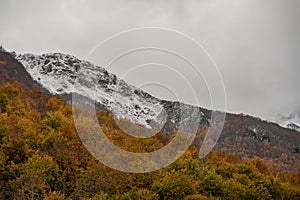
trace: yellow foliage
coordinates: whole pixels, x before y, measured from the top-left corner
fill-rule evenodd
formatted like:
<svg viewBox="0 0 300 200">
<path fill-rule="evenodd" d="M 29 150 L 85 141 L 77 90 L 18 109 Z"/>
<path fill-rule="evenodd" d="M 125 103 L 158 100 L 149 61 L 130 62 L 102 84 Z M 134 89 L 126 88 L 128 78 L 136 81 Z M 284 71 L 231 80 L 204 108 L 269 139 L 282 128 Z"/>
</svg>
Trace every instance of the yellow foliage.
<svg viewBox="0 0 300 200">
<path fill-rule="evenodd" d="M 286 172 L 276 172 L 269 168 L 263 161 L 251 159 L 240 159 L 233 155 L 222 152 L 212 152 L 201 161 L 198 157 L 198 149 L 192 145 L 189 150 L 175 162 L 163 169 L 155 172 L 140 174 L 131 174 L 114 170 L 100 163 L 89 153 L 77 134 L 72 114 L 72 107 L 58 96 L 48 98 L 35 91 L 30 91 L 17 85 L 5 84 L 0 85 L 0 199 L 45 199 L 49 200 L 60 199 L 181 199 L 187 200 L 192 199 L 296 199 L 300 197 L 300 175 Z M 109 112 L 96 112 L 102 130 L 113 143 L 123 149 L 134 152 L 150 152 L 161 148 L 171 139 L 160 132 L 150 138 L 135 138 L 123 132 L 122 128 L 134 134 L 145 131 L 152 132 L 145 127 L 134 125 L 127 120 L 120 120 L 116 122 Z M 80 128 L 87 130 L 87 139 L 97 144 L 101 144 L 101 141 L 97 141 L 97 129 L 90 119 L 85 117 L 90 111 L 82 108 Z M 201 129 L 199 139 L 204 136 Z M 115 156 L 108 152 L 105 156 Z M 181 137 L 182 141 L 189 138 Z"/>
</svg>

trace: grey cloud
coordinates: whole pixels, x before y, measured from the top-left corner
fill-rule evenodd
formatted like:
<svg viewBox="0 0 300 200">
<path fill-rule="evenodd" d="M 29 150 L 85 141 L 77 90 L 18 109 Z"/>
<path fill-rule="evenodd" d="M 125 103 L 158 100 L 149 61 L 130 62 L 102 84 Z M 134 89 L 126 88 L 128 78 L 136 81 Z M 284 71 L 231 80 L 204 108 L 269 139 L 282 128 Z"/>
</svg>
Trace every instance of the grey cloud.
<svg viewBox="0 0 300 200">
<path fill-rule="evenodd" d="M 285 1 L 281 0 L 266 1 L 254 0 L 238 0 L 221 1 L 217 0 L 187 1 L 148 1 L 144 0 L 118 1 L 86 1 L 82 0 L 76 1 L 64 0 L 43 1 L 33 0 L 24 1 L 8 0 L 0 0 L 0 43 L 10 50 L 14 50 L 20 53 L 30 52 L 39 54 L 54 51 L 72 54 L 83 59 L 94 46 L 108 37 L 121 31 L 137 27 L 149 26 L 164 27 L 174 29 L 189 35 L 205 46 L 220 68 L 225 84 L 228 97 L 228 112 L 244 112 L 255 115 L 266 117 L 279 113 L 300 112 L 299 76 L 300 72 L 300 59 L 299 55 L 300 49 L 300 1 L 296 0 Z M 210 107 L 208 100 L 203 100 L 200 105 Z M 114 72 L 118 74 L 123 71 L 116 68 Z M 157 91 L 157 95 L 164 97 L 164 93 Z M 133 78 L 130 82 L 134 84 L 139 82 Z M 181 98 L 188 102 L 190 96 Z M 146 76 L 141 73 L 140 77 Z M 178 88 L 182 87 L 178 83 Z M 198 92 L 203 92 L 200 88 Z"/>
</svg>

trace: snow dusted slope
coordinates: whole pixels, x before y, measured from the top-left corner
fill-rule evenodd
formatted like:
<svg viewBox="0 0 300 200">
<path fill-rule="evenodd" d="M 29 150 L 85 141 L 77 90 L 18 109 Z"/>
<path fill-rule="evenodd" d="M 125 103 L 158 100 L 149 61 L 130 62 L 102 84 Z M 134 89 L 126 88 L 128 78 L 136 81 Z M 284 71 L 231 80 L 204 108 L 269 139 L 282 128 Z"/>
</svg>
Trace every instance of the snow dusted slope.
<svg viewBox="0 0 300 200">
<path fill-rule="evenodd" d="M 148 128 L 153 127 L 153 123 L 149 125 L 149 121 L 156 122 L 155 126 L 160 129 L 162 124 L 164 124 L 166 119 L 166 113 L 171 121 L 176 124 L 180 121 L 180 107 L 183 103 L 163 101 L 133 86 L 129 85 L 123 80 L 108 72 L 103 68 L 95 65 L 87 61 L 80 60 L 73 56 L 59 53 L 50 53 L 41 55 L 25 54 L 16 56 L 17 60 L 22 63 L 31 76 L 52 94 L 66 94 L 74 92 L 88 97 L 100 103 L 113 112 L 116 117 L 128 119 L 134 123 L 147 126 Z M 286 128 L 292 129 L 300 132 L 300 115 L 294 115 L 282 116 L 282 115 L 270 120 Z M 205 119 L 204 113 L 200 113 L 199 118 Z"/>
<path fill-rule="evenodd" d="M 130 120 L 135 123 L 147 126 L 149 127 L 147 121 L 156 119 L 163 110 L 163 104 L 160 100 L 126 83 L 122 79 L 118 79 L 114 74 L 109 73 L 103 68 L 95 65 L 87 61 L 80 60 L 73 56 L 59 53 L 50 53 L 41 55 L 25 54 L 16 56 L 17 60 L 22 63 L 33 79 L 39 82 L 39 83 L 53 94 L 76 93 L 86 96 L 104 105 L 108 109 L 112 111 L 117 118 L 125 118 Z"/>
<path fill-rule="evenodd" d="M 276 119 L 270 120 L 275 122 L 277 123 L 281 126 L 287 128 L 298 131 L 299 133 L 300 131 L 300 118 L 299 114 L 292 114 L 288 115 L 280 115 L 275 118 Z"/>
</svg>

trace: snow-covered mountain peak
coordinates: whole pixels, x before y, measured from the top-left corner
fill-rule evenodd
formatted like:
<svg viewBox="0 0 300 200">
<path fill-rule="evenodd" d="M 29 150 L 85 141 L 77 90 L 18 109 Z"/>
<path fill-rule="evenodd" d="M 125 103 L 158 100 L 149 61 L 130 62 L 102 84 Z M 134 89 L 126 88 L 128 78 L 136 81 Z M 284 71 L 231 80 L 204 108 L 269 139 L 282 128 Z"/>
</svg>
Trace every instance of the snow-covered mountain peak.
<svg viewBox="0 0 300 200">
<path fill-rule="evenodd" d="M 102 67 L 93 64 L 87 61 L 82 60 L 70 55 L 58 53 L 49 53 L 40 55 L 29 54 L 17 55 L 16 59 L 23 64 L 26 69 L 33 78 L 53 94 L 77 93 L 86 96 L 100 103 L 113 112 L 117 118 L 125 118 L 130 120 L 135 123 L 149 127 L 149 121 L 153 121 L 160 122 L 157 124 L 164 124 L 166 117 L 166 112 L 170 113 L 169 120 L 174 121 L 178 121 L 179 109 L 165 111 L 169 105 L 166 105 L 166 102 L 154 97 L 147 93 L 131 85 L 127 84 L 124 80 L 120 79 L 115 75 L 109 72 Z M 175 102 L 171 107 L 179 107 Z M 202 114 L 198 117 L 201 118 Z M 161 126 L 156 128 L 162 128 Z"/>
</svg>

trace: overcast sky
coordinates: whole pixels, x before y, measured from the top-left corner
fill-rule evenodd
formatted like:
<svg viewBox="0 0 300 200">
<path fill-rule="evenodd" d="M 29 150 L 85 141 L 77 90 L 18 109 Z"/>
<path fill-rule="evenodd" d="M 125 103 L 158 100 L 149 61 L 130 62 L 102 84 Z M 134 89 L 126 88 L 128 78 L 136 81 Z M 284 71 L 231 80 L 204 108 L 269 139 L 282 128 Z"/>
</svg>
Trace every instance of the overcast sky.
<svg viewBox="0 0 300 200">
<path fill-rule="evenodd" d="M 162 27 L 177 30 L 193 38 L 205 47 L 219 68 L 225 84 L 227 97 L 227 110 L 231 112 L 242 112 L 267 118 L 278 113 L 300 112 L 300 96 L 299 92 L 300 82 L 300 0 L 294 0 L 197 0 L 193 1 L 169 0 L 162 1 L 154 0 L 103 1 L 97 0 L 93 1 L 81 0 L 75 1 L 53 0 L 49 1 L 31 0 L 22 1 L 10 0 L 0 0 L 0 43 L 7 49 L 22 53 L 28 52 L 38 54 L 49 52 L 59 52 L 71 54 L 83 59 L 98 43 L 115 34 L 129 29 L 141 27 Z M 179 92 L 184 90 L 181 81 L 173 81 L 172 74 L 161 67 L 155 65 L 152 70 L 138 70 L 123 78 L 132 84 L 142 84 L 141 80 L 151 81 L 149 74 L 156 79 L 151 82 L 157 82 L 159 78 L 169 80 L 163 84 L 170 83 L 176 90 L 180 100 L 190 103 L 191 95 Z M 156 96 L 169 99 L 173 96 L 161 87 L 153 86 L 143 88 Z M 205 85 L 196 89 L 197 95 L 202 96 L 199 101 L 201 106 L 210 107 L 209 95 L 205 91 Z M 122 77 L 130 69 L 125 67 L 111 67 L 110 71 Z M 181 62 L 175 59 L 169 65 L 175 65 Z M 156 77 L 152 71 L 159 72 Z M 188 80 L 192 78 L 187 75 Z M 155 54 L 155 58 L 160 56 Z"/>
</svg>

